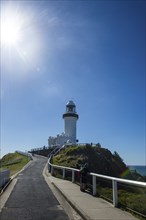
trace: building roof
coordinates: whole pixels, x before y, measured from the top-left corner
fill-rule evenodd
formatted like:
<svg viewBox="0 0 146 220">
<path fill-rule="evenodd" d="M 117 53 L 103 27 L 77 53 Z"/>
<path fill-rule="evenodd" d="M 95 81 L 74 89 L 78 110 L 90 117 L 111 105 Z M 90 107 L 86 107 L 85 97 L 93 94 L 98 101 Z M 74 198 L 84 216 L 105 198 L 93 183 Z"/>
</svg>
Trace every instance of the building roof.
<svg viewBox="0 0 146 220">
<path fill-rule="evenodd" d="M 75 106 L 74 102 L 71 100 L 65 105 L 68 106 Z"/>
</svg>

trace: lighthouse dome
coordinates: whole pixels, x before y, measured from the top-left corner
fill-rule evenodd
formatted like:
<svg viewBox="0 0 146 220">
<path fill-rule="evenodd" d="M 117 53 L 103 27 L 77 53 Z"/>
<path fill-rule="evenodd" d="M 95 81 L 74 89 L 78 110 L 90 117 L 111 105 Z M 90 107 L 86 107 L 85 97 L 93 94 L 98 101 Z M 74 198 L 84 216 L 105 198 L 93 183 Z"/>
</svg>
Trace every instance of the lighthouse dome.
<svg viewBox="0 0 146 220">
<path fill-rule="evenodd" d="M 72 100 L 68 101 L 69 102 L 65 105 L 68 106 L 75 106 L 74 102 Z"/>
</svg>

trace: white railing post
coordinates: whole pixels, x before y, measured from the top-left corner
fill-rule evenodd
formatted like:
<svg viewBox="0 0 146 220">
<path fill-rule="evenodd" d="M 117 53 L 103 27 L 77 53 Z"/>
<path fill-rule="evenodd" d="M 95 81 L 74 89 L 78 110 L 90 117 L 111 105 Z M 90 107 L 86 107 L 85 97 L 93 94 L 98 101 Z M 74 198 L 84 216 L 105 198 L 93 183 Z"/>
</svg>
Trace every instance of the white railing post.
<svg viewBox="0 0 146 220">
<path fill-rule="evenodd" d="M 92 176 L 92 181 L 93 189 L 93 193 L 92 193 L 95 197 L 96 193 L 96 176 Z"/>
<path fill-rule="evenodd" d="M 113 203 L 114 207 L 117 207 L 118 203 L 118 199 L 117 186 L 117 181 L 116 180 L 112 180 L 113 192 Z"/>
<path fill-rule="evenodd" d="M 75 180 L 75 172 L 76 171 L 72 170 L 72 181 L 74 184 Z"/>
<path fill-rule="evenodd" d="M 63 179 L 65 179 L 65 168 L 63 168 Z"/>
<path fill-rule="evenodd" d="M 50 174 L 51 170 L 51 166 L 52 165 L 48 164 L 48 171 Z"/>
<path fill-rule="evenodd" d="M 51 166 L 51 175 L 53 175 L 53 166 Z"/>
</svg>

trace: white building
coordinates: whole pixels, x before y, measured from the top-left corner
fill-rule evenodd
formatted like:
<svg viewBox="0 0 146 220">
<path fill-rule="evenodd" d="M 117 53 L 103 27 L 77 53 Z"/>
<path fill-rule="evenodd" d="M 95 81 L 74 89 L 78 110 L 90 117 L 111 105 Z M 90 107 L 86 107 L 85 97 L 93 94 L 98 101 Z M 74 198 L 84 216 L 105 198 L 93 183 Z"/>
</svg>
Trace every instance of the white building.
<svg viewBox="0 0 146 220">
<path fill-rule="evenodd" d="M 76 112 L 76 107 L 73 101 L 69 101 L 66 105 L 66 111 L 63 115 L 64 123 L 64 131 L 60 136 L 59 134 L 55 137 L 50 136 L 48 140 L 48 145 L 49 147 L 54 145 L 58 145 L 62 146 L 63 144 L 68 143 L 76 144 L 76 124 L 77 120 L 79 117 L 77 113 Z"/>
</svg>

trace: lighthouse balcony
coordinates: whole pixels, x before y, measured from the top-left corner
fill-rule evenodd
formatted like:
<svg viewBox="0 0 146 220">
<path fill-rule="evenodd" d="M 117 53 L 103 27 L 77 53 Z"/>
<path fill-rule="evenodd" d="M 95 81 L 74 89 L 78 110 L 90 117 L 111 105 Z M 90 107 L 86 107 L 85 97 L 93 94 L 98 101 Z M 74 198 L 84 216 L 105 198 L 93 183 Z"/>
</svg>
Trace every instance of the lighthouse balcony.
<svg viewBox="0 0 146 220">
<path fill-rule="evenodd" d="M 78 119 L 79 118 L 78 114 L 72 112 L 68 112 L 63 114 L 63 118 L 68 117 L 74 117 Z"/>
</svg>

